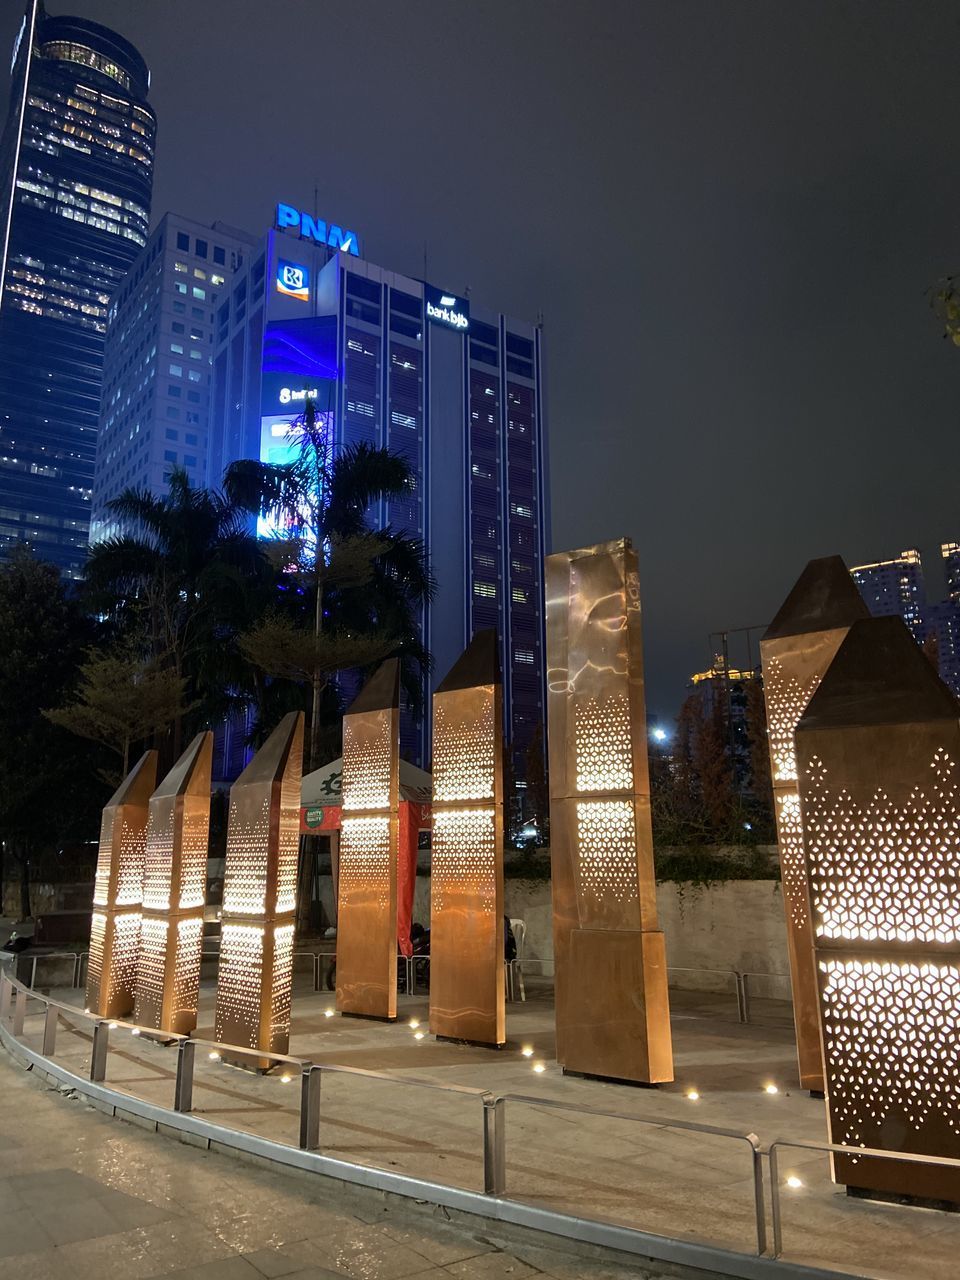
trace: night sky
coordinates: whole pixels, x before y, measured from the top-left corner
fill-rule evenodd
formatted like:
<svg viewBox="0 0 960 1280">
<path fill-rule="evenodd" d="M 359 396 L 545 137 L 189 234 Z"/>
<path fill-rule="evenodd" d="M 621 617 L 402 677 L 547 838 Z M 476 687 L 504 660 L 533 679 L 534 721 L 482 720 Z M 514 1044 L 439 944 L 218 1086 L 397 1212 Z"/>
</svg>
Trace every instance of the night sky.
<svg viewBox="0 0 960 1280">
<path fill-rule="evenodd" d="M 558 550 L 629 534 L 640 552 L 649 710 L 673 715 L 690 672 L 708 664 L 708 632 L 768 622 L 808 558 L 839 552 L 852 564 L 920 545 L 936 595 L 940 540 L 960 539 L 957 487 L 960 351 L 941 340 L 924 292 L 940 275 L 960 269 L 960 11 L 932 0 L 802 3 L 569 0 L 384 0 L 331 4 L 315 0 L 49 0 L 51 12 L 76 12 L 117 29 L 138 47 L 151 67 L 159 134 L 153 209 L 265 231 L 278 198 L 310 210 L 318 187 L 320 214 L 355 230 L 370 261 L 422 277 L 425 241 L 431 281 L 526 319 L 544 313 L 551 459 L 553 547 Z M 0 16 L 0 44 L 11 49 L 20 4 L 8 0 Z"/>
</svg>

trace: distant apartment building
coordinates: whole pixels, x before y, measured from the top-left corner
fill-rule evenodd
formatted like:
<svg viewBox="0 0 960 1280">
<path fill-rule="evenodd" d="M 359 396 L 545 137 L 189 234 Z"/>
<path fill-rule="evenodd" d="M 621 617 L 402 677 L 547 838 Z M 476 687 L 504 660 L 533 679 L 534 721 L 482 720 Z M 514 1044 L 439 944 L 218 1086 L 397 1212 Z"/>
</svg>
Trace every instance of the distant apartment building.
<svg viewBox="0 0 960 1280">
<path fill-rule="evenodd" d="M 691 675 L 688 684 L 691 694 L 700 700 L 705 719 L 718 714 L 722 720 L 728 747 L 732 747 L 736 777 L 742 781 L 749 773 L 750 741 L 748 718 L 748 690 L 751 683 L 759 677 L 757 671 L 728 666 L 722 654 L 717 654 L 711 667 Z"/>
<path fill-rule="evenodd" d="M 916 638 L 921 641 L 924 637 L 926 594 L 920 552 L 914 547 L 905 550 L 896 558 L 856 566 L 849 570 L 873 616 L 901 616 Z"/>
<path fill-rule="evenodd" d="M 898 558 L 854 567 L 850 572 L 872 614 L 876 616 L 901 616 L 920 644 L 935 636 L 939 675 L 956 696 L 960 696 L 960 543 L 946 542 L 940 547 L 947 592 L 946 600 L 928 603 L 920 553 L 916 548 L 904 550 Z"/>
<path fill-rule="evenodd" d="M 109 501 L 131 486 L 160 495 L 166 492 L 172 468 L 179 465 L 196 486 L 218 485 L 220 476 L 208 476 L 208 463 L 215 310 L 250 247 L 256 243 L 254 237 L 220 222 L 204 225 L 173 213 L 165 214 L 109 305 L 104 353 L 103 389 L 91 507 L 90 544 L 119 532 L 108 510 Z"/>
</svg>

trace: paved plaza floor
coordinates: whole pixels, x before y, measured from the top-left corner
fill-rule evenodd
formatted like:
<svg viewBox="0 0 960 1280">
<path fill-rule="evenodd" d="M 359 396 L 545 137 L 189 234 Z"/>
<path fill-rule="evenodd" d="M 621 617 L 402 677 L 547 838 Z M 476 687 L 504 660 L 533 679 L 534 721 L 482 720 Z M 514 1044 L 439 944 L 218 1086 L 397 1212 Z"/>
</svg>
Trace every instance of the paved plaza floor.
<svg viewBox="0 0 960 1280">
<path fill-rule="evenodd" d="M 749 1147 L 742 1141 L 669 1128 L 671 1118 L 757 1134 L 764 1145 L 775 1139 L 821 1140 L 826 1137 L 824 1103 L 795 1088 L 794 1049 L 787 1005 L 756 1000 L 751 1025 L 739 1025 L 733 999 L 677 992 L 671 997 L 677 1082 L 654 1090 L 563 1077 L 554 1060 L 552 1003 L 533 985 L 526 1003 L 508 1004 L 508 1045 L 500 1051 L 435 1041 L 426 1031 L 427 997 L 401 997 L 401 1019 L 392 1025 L 328 1015 L 334 996 L 297 986 L 290 1053 L 316 1061 L 387 1072 L 397 1083 L 346 1075 L 323 1077 L 321 1151 L 330 1156 L 479 1191 L 482 1185 L 480 1104 L 472 1098 L 405 1087 L 414 1078 L 468 1085 L 518 1097 L 506 1105 L 508 1195 L 563 1212 L 599 1218 L 656 1233 L 748 1252 L 753 1246 L 755 1221 Z M 907 1280 L 920 1276 L 943 1280 L 960 1275 L 960 1215 L 849 1199 L 830 1179 L 827 1157 L 819 1153 L 784 1151 L 780 1171 L 800 1185 L 784 1189 L 784 1258 L 848 1274 Z M 213 1122 L 295 1144 L 299 1102 L 296 1081 L 251 1073 L 198 1056 L 193 1111 Z M 116 1030 L 106 1078 L 109 1086 L 167 1106 L 172 1103 L 175 1051 Z M 101 1144 L 148 1143 L 173 1188 L 179 1161 L 194 1162 L 198 1154 L 148 1135 L 134 1137 L 118 1127 L 99 1137 Z M 81 1025 L 60 1027 L 56 1059 L 83 1076 L 89 1061 L 89 1032 Z M 550 1110 L 538 1104 L 547 1098 L 620 1113 L 624 1119 Z M 203 984 L 198 1035 L 213 1039 L 213 986 Z M 341 1196 L 339 1185 L 315 1178 L 326 1186 L 290 1195 L 330 1206 Z M 27 1016 L 27 1042 L 39 1049 L 42 1018 Z M 216 1177 L 233 1184 L 247 1172 L 224 1168 L 219 1156 Z M 350 1275 L 393 1280 L 394 1274 L 372 1266 L 368 1272 L 346 1269 Z M 8 1106 L 0 1131 L 17 1134 Z M 70 1168 L 89 1177 L 93 1170 L 71 1156 Z M 233 1191 L 229 1212 L 249 1212 Z M 72 1135 L 66 1142 L 75 1157 L 82 1149 Z M 501 1264 L 487 1260 L 474 1266 L 497 1271 Z"/>
</svg>

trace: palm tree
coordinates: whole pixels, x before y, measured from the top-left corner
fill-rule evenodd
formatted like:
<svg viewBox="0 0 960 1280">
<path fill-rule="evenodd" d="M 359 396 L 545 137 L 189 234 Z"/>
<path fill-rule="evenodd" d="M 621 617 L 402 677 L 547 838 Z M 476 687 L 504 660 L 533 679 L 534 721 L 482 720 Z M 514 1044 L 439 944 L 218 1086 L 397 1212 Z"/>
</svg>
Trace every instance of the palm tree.
<svg viewBox="0 0 960 1280">
<path fill-rule="evenodd" d="M 231 502 L 275 523 L 277 556 L 294 591 L 287 593 L 288 609 L 265 619 L 241 640 L 245 654 L 272 675 L 299 680 L 312 686 L 311 728 L 307 756 L 311 768 L 317 767 L 321 702 L 334 674 L 348 667 L 366 668 L 390 655 L 401 656 L 405 687 L 415 705 L 422 696 L 422 677 L 431 660 L 422 643 L 416 618 L 419 608 L 432 597 L 434 586 L 422 542 L 390 528 L 373 529 L 368 514 L 374 504 L 404 495 L 415 481 L 407 461 L 387 451 L 360 444 L 334 451 L 330 438 L 330 417 L 308 400 L 303 415 L 292 423 L 288 435 L 293 459 L 280 465 L 247 460 L 231 464 L 224 477 L 224 491 Z M 312 625 L 302 616 L 309 603 Z"/>
<path fill-rule="evenodd" d="M 86 592 L 93 608 L 111 619 L 121 634 L 142 634 L 147 658 L 160 668 L 173 671 L 201 723 L 214 723 L 229 711 L 232 691 L 243 681 L 244 664 L 235 639 L 270 602 L 275 576 L 264 551 L 249 528 L 249 513 L 225 494 L 194 487 L 183 469 L 172 471 L 168 494 L 160 498 L 145 490 L 128 489 L 108 505 L 125 531 L 92 547 L 85 571 Z M 174 719 L 174 753 L 180 753 L 183 715 Z"/>
</svg>

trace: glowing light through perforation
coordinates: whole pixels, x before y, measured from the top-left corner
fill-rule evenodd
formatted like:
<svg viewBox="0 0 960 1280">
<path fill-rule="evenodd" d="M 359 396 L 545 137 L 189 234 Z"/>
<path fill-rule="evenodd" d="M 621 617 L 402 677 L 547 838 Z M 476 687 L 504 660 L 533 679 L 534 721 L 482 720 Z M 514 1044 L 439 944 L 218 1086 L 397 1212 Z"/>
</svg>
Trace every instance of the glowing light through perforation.
<svg viewBox="0 0 960 1280">
<path fill-rule="evenodd" d="M 228 826 L 229 846 L 225 866 L 223 893 L 223 910 L 229 914 L 244 915 L 263 915 L 266 909 L 266 898 L 270 826 L 270 799 L 265 796 L 253 822 L 244 822 L 237 800 L 231 796 Z"/>
<path fill-rule="evenodd" d="M 626 693 L 617 693 L 603 698 L 591 698 L 574 704 L 575 718 L 576 784 L 578 792 L 595 792 L 633 789 L 632 748 L 628 699 Z"/>
<path fill-rule="evenodd" d="M 492 800 L 494 795 L 495 750 L 493 724 L 494 702 L 492 695 L 483 698 L 477 712 L 457 714 L 441 697 L 434 706 L 434 726 L 433 796 L 435 803 L 453 803 L 472 800 Z M 462 700 L 456 700 L 458 708 L 462 708 Z"/>
<path fill-rule="evenodd" d="M 914 786 L 905 805 L 896 806 L 880 788 L 863 808 L 843 789 L 834 790 L 821 759 L 811 760 L 807 803 L 808 849 L 811 862 L 810 887 L 817 936 L 850 940 L 931 943 L 956 943 L 960 938 L 960 815 L 955 763 L 943 749 L 936 752 L 930 766 L 933 776 L 929 787 Z"/>
<path fill-rule="evenodd" d="M 883 1146 L 883 1125 L 889 1116 L 900 1117 L 918 1132 L 931 1117 L 939 1116 L 960 1136 L 960 970 L 955 964 L 921 964 L 834 959 L 821 961 L 820 968 L 826 976 L 822 997 L 831 1109 L 841 1132 L 833 1140 L 852 1145 Z"/>
<path fill-rule="evenodd" d="M 215 1036 L 218 1041 L 236 1043 L 236 1033 L 231 1033 L 231 1026 L 242 1023 L 246 1036 L 244 1047 L 257 1048 L 259 1037 L 259 1018 L 263 964 L 264 929 L 262 925 L 244 925 L 229 923 L 222 926 L 220 967 L 218 973 L 218 996 L 216 1009 Z"/>
<path fill-rule="evenodd" d="M 390 885 L 390 817 L 369 816 L 344 818 L 341 825 L 339 891 L 341 904 L 350 905 L 353 895 L 373 890 L 376 894 L 378 906 L 384 907 L 388 901 Z"/>
<path fill-rule="evenodd" d="M 439 911 L 467 900 L 474 904 L 478 900 L 483 914 L 490 914 L 495 910 L 496 898 L 495 817 L 492 807 L 480 808 L 436 809 L 432 822 L 431 887 L 435 910 Z"/>
<path fill-rule="evenodd" d="M 797 766 L 794 739 L 797 724 L 819 683 L 822 676 L 817 672 L 802 684 L 794 675 L 787 676 L 781 658 L 774 655 L 764 666 L 764 690 L 774 783 L 797 781 Z"/>
<path fill-rule="evenodd" d="M 633 804 L 626 800 L 594 800 L 576 802 L 580 889 L 583 894 L 594 897 L 598 903 L 611 898 L 619 903 L 635 901 L 638 895 L 638 880 L 636 862 L 636 838 Z"/>
<path fill-rule="evenodd" d="M 341 789 L 341 803 L 344 811 L 386 809 L 390 807 L 391 760 L 391 721 L 389 713 L 383 713 L 374 735 L 370 734 L 369 718 L 364 716 L 362 725 L 354 724 L 352 716 L 345 716 L 343 723 L 343 771 Z"/>
</svg>

